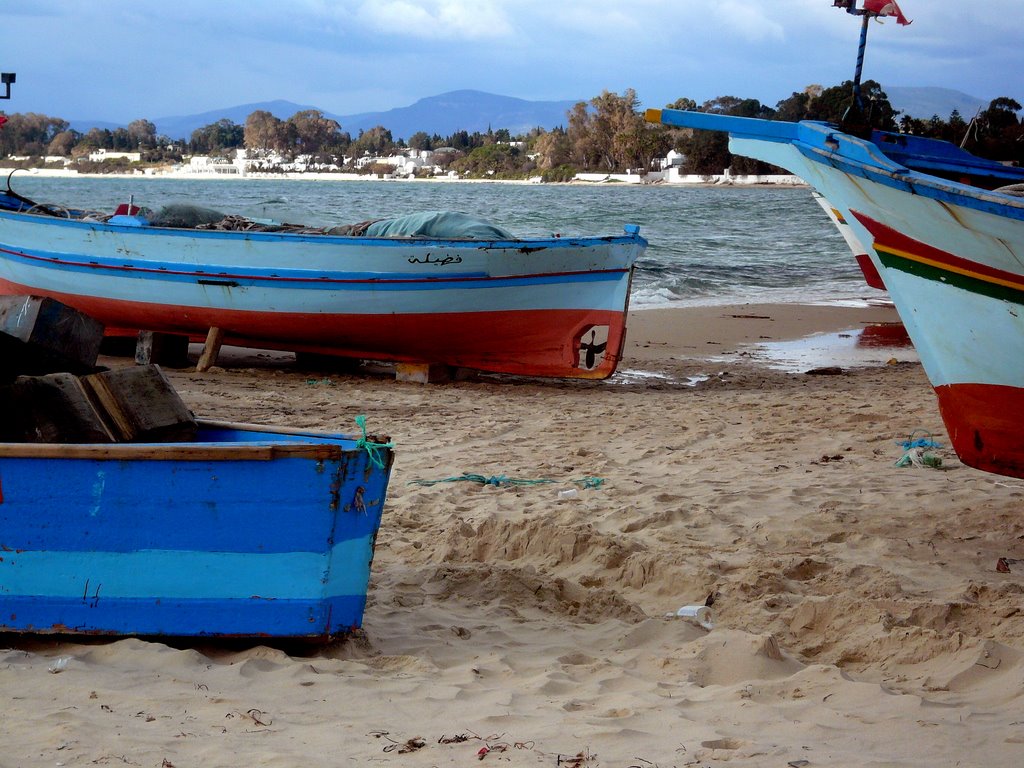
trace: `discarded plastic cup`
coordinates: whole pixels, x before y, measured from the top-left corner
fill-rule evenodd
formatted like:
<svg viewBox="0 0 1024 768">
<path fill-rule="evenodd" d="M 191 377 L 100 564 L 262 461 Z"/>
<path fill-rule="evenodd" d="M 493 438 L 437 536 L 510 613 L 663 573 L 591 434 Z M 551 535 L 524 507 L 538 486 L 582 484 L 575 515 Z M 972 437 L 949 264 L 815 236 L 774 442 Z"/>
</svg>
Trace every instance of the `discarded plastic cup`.
<svg viewBox="0 0 1024 768">
<path fill-rule="evenodd" d="M 705 629 L 710 630 L 714 627 L 712 611 L 706 605 L 687 605 L 679 608 L 675 615 L 682 618 L 691 619 Z"/>
<path fill-rule="evenodd" d="M 558 496 L 559 499 L 574 499 L 578 497 L 579 493 L 577 489 L 573 488 L 559 491 Z"/>
</svg>

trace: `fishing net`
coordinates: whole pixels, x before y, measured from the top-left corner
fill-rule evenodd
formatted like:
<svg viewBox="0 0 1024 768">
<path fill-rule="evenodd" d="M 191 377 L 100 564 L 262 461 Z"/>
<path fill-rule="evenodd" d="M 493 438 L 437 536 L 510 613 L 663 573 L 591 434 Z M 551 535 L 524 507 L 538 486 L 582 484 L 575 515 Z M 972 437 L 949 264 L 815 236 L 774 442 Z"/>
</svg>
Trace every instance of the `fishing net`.
<svg viewBox="0 0 1024 768">
<path fill-rule="evenodd" d="M 150 225 L 158 227 L 183 228 L 195 228 L 201 225 L 209 225 L 225 219 L 225 214 L 215 210 L 187 204 L 172 204 L 163 207 L 156 213 L 149 217 Z"/>
</svg>

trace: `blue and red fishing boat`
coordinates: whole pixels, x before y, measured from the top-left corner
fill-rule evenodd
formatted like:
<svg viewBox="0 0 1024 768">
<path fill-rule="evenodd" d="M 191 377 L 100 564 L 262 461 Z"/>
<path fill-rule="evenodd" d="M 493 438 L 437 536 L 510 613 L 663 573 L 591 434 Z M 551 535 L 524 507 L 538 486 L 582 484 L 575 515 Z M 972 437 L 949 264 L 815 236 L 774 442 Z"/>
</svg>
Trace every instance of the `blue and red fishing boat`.
<svg viewBox="0 0 1024 768">
<path fill-rule="evenodd" d="M 227 344 L 366 359 L 429 364 L 539 377 L 607 378 L 621 359 L 632 272 L 647 243 L 632 224 L 619 236 L 518 239 L 503 231 L 446 211 L 377 222 L 356 233 L 264 225 L 232 218 L 233 229 L 187 227 L 169 223 L 129 203 L 118 216 L 32 203 L 10 191 L 0 197 L 0 293 L 52 297 L 103 322 L 110 333 L 145 330 L 203 338 L 211 328 L 219 328 Z"/>
<path fill-rule="evenodd" d="M 647 120 L 674 126 L 728 132 L 730 151 L 780 166 L 801 177 L 828 201 L 864 248 L 895 304 L 937 395 L 940 411 L 955 451 L 964 463 L 990 472 L 1024 478 L 1024 200 L 1015 188 L 987 190 L 900 163 L 897 154 L 884 151 L 868 132 L 862 139 L 830 123 L 811 121 L 795 123 L 666 109 L 648 111 Z M 854 11 L 853 1 L 836 2 Z"/>
</svg>

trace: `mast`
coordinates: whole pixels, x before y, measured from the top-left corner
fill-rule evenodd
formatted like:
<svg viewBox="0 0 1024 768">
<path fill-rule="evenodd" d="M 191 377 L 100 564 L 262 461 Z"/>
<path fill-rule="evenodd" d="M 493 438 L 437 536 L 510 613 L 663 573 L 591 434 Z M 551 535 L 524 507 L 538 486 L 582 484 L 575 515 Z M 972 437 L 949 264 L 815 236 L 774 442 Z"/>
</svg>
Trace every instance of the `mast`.
<svg viewBox="0 0 1024 768">
<path fill-rule="evenodd" d="M 841 121 L 840 126 L 845 132 L 861 136 L 869 136 L 871 131 L 869 116 L 865 115 L 861 85 L 869 24 L 870 20 L 882 16 L 895 16 L 897 24 L 908 26 L 911 22 L 903 14 L 895 0 L 862 0 L 861 7 L 857 8 L 857 0 L 833 0 L 833 6 L 843 8 L 848 14 L 861 17 L 861 30 L 853 86 L 852 101 Z"/>
<path fill-rule="evenodd" d="M 861 84 L 869 25 L 870 20 L 879 14 L 857 7 L 856 0 L 834 0 L 834 7 L 844 7 L 848 14 L 861 17 L 861 27 L 858 51 L 853 83 L 852 101 L 843 116 L 840 126 L 845 132 L 858 136 L 870 135 L 871 129 L 869 118 L 865 113 L 862 95 Z"/>
<path fill-rule="evenodd" d="M 853 84 L 853 97 L 855 106 L 863 112 L 863 104 L 861 92 L 861 83 L 870 17 L 867 13 L 862 13 L 862 19 L 860 37 L 857 59 Z"/>
</svg>

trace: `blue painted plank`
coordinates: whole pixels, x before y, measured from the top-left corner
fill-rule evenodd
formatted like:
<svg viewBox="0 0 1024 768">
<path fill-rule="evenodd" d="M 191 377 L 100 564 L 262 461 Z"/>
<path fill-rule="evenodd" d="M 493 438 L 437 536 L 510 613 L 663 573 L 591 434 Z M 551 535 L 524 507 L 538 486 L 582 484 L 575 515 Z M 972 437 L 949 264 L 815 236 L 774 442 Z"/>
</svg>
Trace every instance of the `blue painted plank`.
<svg viewBox="0 0 1024 768">
<path fill-rule="evenodd" d="M 109 598 L 236 599 L 262 598 L 267 599 L 316 600 L 325 596 L 358 594 L 366 590 L 373 539 L 368 535 L 357 539 L 349 538 L 324 552 L 258 553 L 244 554 L 212 550 L 201 551 L 140 550 L 127 552 L 38 550 L 0 551 L 0 595 L 55 597 L 72 595 L 102 602 Z"/>
<path fill-rule="evenodd" d="M 50 250 L 21 248 L 7 250 L 4 259 L 9 262 L 54 268 L 62 272 L 135 278 L 166 283 L 195 283 L 199 281 L 230 281 L 232 287 L 268 287 L 321 291 L 330 288 L 343 288 L 350 291 L 393 291 L 397 292 L 451 290 L 453 286 L 464 290 L 588 282 L 618 281 L 629 267 L 607 270 L 578 270 L 561 273 L 547 272 L 509 276 L 491 276 L 483 272 L 422 275 L 405 272 L 345 272 L 207 266 L 201 271 L 187 264 L 123 258 L 114 259 L 91 256 L 84 262 L 81 257 Z"/>
<path fill-rule="evenodd" d="M 313 601 L 249 599 L 215 600 L 172 600 L 110 599 L 98 604 L 79 598 L 41 598 L 7 597 L 0 600 L 0 630 L 26 632 L 68 632 L 135 635 L 316 637 L 342 633 L 361 626 L 366 602 L 365 594 Z"/>
<path fill-rule="evenodd" d="M 385 490 L 382 477 L 364 479 L 368 458 L 363 454 L 346 454 L 344 461 L 316 461 L 306 458 L 283 458 L 270 461 L 154 462 L 68 460 L 0 459 L 0 486 L 4 490 L 0 511 L 0 547 L 15 549 L 45 548 L 64 551 L 131 551 L 143 549 L 208 550 L 222 552 L 324 552 L 337 504 L 342 516 L 334 539 L 362 538 L 377 528 Z M 358 511 L 355 497 L 359 487 L 364 511 Z"/>
</svg>

